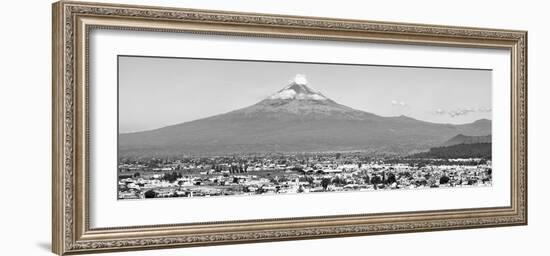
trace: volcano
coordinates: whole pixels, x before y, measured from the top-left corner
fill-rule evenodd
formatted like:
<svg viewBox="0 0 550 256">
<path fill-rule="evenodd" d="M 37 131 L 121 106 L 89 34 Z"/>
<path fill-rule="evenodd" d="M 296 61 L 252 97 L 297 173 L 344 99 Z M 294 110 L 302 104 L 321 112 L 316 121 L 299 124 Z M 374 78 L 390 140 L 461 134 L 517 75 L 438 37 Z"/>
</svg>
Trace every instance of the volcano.
<svg viewBox="0 0 550 256">
<path fill-rule="evenodd" d="M 491 120 L 483 119 L 468 124 L 456 125 L 425 122 L 404 116 L 392 117 L 385 117 L 348 107 L 332 100 L 321 93 L 310 88 L 304 75 L 297 75 L 287 86 L 254 105 L 222 114 L 153 130 L 119 135 L 119 157 L 155 157 L 175 156 L 185 154 L 219 154 L 281 152 L 365 151 L 382 153 L 403 154 L 419 150 L 425 150 L 442 143 L 459 134 L 471 136 L 483 136 L 491 134 Z"/>
</svg>

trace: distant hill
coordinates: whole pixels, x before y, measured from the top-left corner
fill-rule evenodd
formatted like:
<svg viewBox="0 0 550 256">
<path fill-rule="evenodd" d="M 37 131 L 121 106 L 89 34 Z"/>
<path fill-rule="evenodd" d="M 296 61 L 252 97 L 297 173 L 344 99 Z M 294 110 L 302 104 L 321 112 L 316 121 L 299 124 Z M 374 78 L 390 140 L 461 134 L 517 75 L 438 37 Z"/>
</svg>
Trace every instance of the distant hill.
<svg viewBox="0 0 550 256">
<path fill-rule="evenodd" d="M 238 153 L 279 152 L 363 151 L 405 154 L 412 151 L 424 150 L 440 145 L 450 138 L 459 134 L 479 136 L 491 133 L 491 120 L 484 119 L 468 124 L 456 125 L 425 122 L 404 116 L 394 117 L 383 117 L 339 104 L 307 86 L 305 79 L 295 79 L 286 87 L 267 98 L 251 106 L 210 117 L 153 130 L 119 135 L 119 157 L 130 157 L 174 156 L 184 154 L 215 154 Z"/>
<path fill-rule="evenodd" d="M 428 152 L 424 152 L 412 155 L 413 158 L 440 158 L 444 159 L 465 158 L 480 158 L 491 159 L 492 153 L 492 143 L 470 143 L 468 144 L 460 144 L 448 146 L 438 147 L 431 148 Z"/>
<path fill-rule="evenodd" d="M 466 144 L 487 143 L 491 143 L 492 141 L 492 137 L 491 135 L 481 136 L 469 136 L 461 134 L 459 134 L 442 144 L 442 146 L 449 146 L 462 144 Z"/>
</svg>

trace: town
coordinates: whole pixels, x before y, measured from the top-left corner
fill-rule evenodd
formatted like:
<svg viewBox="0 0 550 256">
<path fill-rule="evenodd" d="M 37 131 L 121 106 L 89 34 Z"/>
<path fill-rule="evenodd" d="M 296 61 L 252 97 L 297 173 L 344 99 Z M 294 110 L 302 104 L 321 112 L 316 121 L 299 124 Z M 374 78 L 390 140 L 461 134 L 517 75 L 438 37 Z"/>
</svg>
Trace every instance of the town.
<svg viewBox="0 0 550 256">
<path fill-rule="evenodd" d="M 410 189 L 453 187 L 490 186 L 492 179 L 491 159 L 480 158 L 436 159 L 388 156 L 373 156 L 360 152 L 333 152 L 325 153 L 276 154 L 275 153 L 222 156 L 184 156 L 177 158 L 119 159 L 118 174 L 118 199 L 131 199 L 185 197 L 204 197 L 242 195 L 280 194 L 350 191 Z"/>
</svg>

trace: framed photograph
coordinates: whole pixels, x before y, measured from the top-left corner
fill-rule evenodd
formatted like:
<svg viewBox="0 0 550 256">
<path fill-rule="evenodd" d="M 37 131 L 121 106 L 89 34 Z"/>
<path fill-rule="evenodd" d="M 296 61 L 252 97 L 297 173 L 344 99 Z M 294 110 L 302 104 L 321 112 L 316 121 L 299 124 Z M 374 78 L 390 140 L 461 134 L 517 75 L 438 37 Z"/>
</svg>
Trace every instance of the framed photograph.
<svg viewBox="0 0 550 256">
<path fill-rule="evenodd" d="M 474 28 L 184 9 L 61 1 L 53 4 L 53 252 L 60 254 L 210 245 L 520 225 L 527 225 L 527 31 Z"/>
</svg>

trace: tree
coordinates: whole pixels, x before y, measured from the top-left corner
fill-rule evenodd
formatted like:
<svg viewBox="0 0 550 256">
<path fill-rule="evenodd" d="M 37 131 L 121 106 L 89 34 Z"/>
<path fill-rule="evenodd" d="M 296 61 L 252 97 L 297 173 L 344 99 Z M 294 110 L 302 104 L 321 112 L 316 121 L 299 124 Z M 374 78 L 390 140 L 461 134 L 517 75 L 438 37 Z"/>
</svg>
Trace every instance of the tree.
<svg viewBox="0 0 550 256">
<path fill-rule="evenodd" d="M 327 189 L 331 182 L 331 179 L 327 178 L 323 178 L 321 182 L 321 184 L 325 191 L 326 189 L 327 191 Z"/>
<path fill-rule="evenodd" d="M 440 183 L 439 181 L 440 184 L 445 184 L 449 183 L 450 179 L 450 178 L 446 176 L 442 176 L 440 179 Z"/>
<path fill-rule="evenodd" d="M 144 193 L 145 198 L 154 198 L 158 195 L 157 194 L 156 192 L 152 190 L 149 190 Z"/>
<path fill-rule="evenodd" d="M 302 182 L 309 182 L 307 183 L 312 184 L 314 180 L 313 177 L 309 176 L 303 176 L 299 178 L 299 181 Z"/>
<path fill-rule="evenodd" d="M 338 176 L 337 177 L 336 176 L 332 182 L 334 184 L 341 185 L 345 185 L 348 183 L 345 181 L 346 180 L 342 178 Z"/>
<path fill-rule="evenodd" d="M 422 162 L 419 163 L 415 166 L 418 168 L 422 168 L 426 166 L 426 163 Z"/>
<path fill-rule="evenodd" d="M 380 176 L 376 175 L 373 175 L 373 176 L 370 181 L 371 181 L 371 182 L 374 186 L 375 189 L 379 188 L 378 187 L 377 185 L 381 183 L 382 183 L 382 178 L 381 180 Z"/>
<path fill-rule="evenodd" d="M 293 171 L 295 171 L 304 172 L 303 168 L 299 166 L 294 166 L 294 167 L 290 169 Z"/>
<path fill-rule="evenodd" d="M 370 178 L 367 174 L 366 176 L 365 174 L 364 181 L 366 184 L 370 184 Z"/>
<path fill-rule="evenodd" d="M 170 174 L 171 173 L 166 173 L 164 174 L 162 179 L 170 182 L 171 183 L 175 182 L 178 179 L 182 177 L 181 173 L 173 172 Z"/>
<path fill-rule="evenodd" d="M 425 179 L 428 180 L 431 178 L 431 174 L 430 173 L 426 173 L 424 176 Z"/>
<path fill-rule="evenodd" d="M 134 173 L 133 177 L 135 178 L 140 177 L 140 173 L 139 172 L 135 172 L 137 173 Z"/>
<path fill-rule="evenodd" d="M 386 184 L 392 184 L 396 182 L 396 178 L 395 174 L 391 173 L 387 175 L 389 176 L 388 177 L 386 181 Z"/>
<path fill-rule="evenodd" d="M 284 176 L 280 176 L 282 177 L 278 177 L 278 182 L 286 182 L 290 181 L 288 177 Z"/>
</svg>

